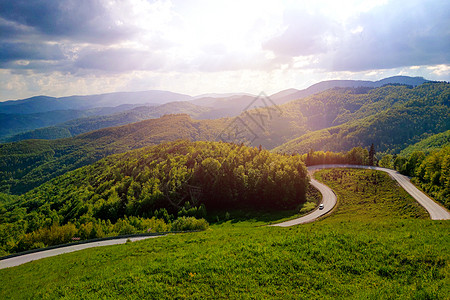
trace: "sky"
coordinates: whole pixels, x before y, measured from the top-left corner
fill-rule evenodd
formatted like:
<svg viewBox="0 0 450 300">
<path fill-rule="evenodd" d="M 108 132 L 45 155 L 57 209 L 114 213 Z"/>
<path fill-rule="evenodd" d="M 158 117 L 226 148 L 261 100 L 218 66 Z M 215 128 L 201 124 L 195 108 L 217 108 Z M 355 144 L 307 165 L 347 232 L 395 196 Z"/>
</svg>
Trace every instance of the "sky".
<svg viewBox="0 0 450 300">
<path fill-rule="evenodd" d="M 376 80 L 395 75 L 421 76 L 427 79 L 450 81 L 450 1 L 442 0 L 403 1 L 375 0 L 360 1 L 352 0 L 337 1 L 333 0 L 300 1 L 280 0 L 226 0 L 173 0 L 167 1 L 129 0 L 0 0 L 0 101 L 25 98 L 37 95 L 60 96 L 95 94 L 122 91 L 165 90 L 192 95 L 212 93 L 246 92 L 256 94 L 263 92 L 269 94 L 290 88 L 302 89 L 323 80 L 340 79 Z"/>
</svg>

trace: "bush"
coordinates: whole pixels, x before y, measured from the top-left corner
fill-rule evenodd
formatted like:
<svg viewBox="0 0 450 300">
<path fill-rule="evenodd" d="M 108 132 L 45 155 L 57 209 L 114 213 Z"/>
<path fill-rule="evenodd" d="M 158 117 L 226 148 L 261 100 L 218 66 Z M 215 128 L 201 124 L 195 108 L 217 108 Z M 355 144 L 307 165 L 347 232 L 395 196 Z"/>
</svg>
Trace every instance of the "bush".
<svg viewBox="0 0 450 300">
<path fill-rule="evenodd" d="M 204 219 L 197 219 L 193 217 L 180 217 L 172 223 L 172 231 L 181 231 L 202 230 L 206 230 L 209 226 L 208 222 Z"/>
</svg>

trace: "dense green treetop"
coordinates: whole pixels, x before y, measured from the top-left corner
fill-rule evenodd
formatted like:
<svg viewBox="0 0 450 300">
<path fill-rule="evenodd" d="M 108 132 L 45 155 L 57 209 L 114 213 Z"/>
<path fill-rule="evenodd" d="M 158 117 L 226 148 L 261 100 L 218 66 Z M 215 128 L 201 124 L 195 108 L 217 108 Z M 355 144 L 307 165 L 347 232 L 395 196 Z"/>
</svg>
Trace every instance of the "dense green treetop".
<svg viewBox="0 0 450 300">
<path fill-rule="evenodd" d="M 426 153 L 433 152 L 431 151 L 437 150 L 450 144 L 450 130 L 430 136 L 420 141 L 415 144 L 409 146 L 401 151 L 400 154 L 402 156 L 408 156 L 414 152 L 419 151 Z"/>
<path fill-rule="evenodd" d="M 168 223 L 176 217 L 205 217 L 207 210 L 283 210 L 296 208 L 306 201 L 306 192 L 309 182 L 305 165 L 300 156 L 288 156 L 271 153 L 267 150 L 220 142 L 191 142 L 182 140 L 134 150 L 121 154 L 112 155 L 95 163 L 67 173 L 51 180 L 25 194 L 0 203 L 0 253 L 18 251 L 39 246 L 40 239 L 46 239 L 46 244 L 66 240 L 87 226 L 91 228 L 85 236 L 96 237 L 98 231 L 122 231 L 111 227 L 114 224 L 134 224 L 133 228 L 142 228 L 141 223 L 156 218 Z M 55 232 L 55 239 L 45 238 Z M 97 228 L 93 234 L 92 228 Z"/>
<path fill-rule="evenodd" d="M 153 119 L 118 127 L 102 129 L 77 136 L 78 137 L 50 141 L 44 140 L 29 140 L 12 143 L 0 144 L 0 192 L 19 194 L 29 190 L 53 178 L 66 172 L 94 162 L 108 155 L 142 147 L 179 139 L 200 140 L 213 140 L 225 126 L 226 119 L 218 120 L 205 120 L 199 121 L 193 120 L 187 115 L 167 115 L 157 119 Z"/>
</svg>

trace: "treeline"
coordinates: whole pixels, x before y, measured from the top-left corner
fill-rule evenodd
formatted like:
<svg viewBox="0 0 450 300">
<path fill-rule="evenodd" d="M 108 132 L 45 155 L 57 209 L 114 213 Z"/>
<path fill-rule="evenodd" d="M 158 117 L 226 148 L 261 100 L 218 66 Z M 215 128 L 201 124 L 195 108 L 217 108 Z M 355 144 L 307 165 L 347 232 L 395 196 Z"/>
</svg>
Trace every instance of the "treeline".
<svg viewBox="0 0 450 300">
<path fill-rule="evenodd" d="M 265 150 L 227 143 L 178 141 L 110 156 L 91 165 L 67 173 L 50 181 L 12 201 L 8 201 L 0 205 L 0 230 L 2 234 L 0 245 L 3 253 L 19 251 L 52 243 L 66 241 L 69 237 L 78 236 L 82 238 L 129 232 L 138 232 L 149 229 L 148 222 L 163 222 L 173 228 L 184 228 L 193 221 L 189 217 L 204 218 L 208 210 L 237 209 L 249 210 L 280 209 L 293 209 L 306 201 L 305 195 L 308 185 L 306 168 L 300 156 L 274 154 Z M 93 230 L 82 233 L 87 226 Z"/>
<path fill-rule="evenodd" d="M 369 150 L 361 147 L 356 147 L 347 152 L 332 152 L 316 151 L 310 150 L 308 153 L 301 156 L 306 165 L 309 166 L 325 164 L 343 164 L 366 165 L 376 165 L 375 149 L 373 144 Z"/>
<path fill-rule="evenodd" d="M 450 144 L 438 150 L 436 150 L 426 155 L 423 151 L 418 151 L 412 152 L 408 157 L 387 155 L 380 160 L 380 166 L 390 168 L 394 168 L 403 174 L 412 177 L 412 181 L 419 186 L 434 199 L 440 202 L 448 209 L 450 209 Z"/>
</svg>

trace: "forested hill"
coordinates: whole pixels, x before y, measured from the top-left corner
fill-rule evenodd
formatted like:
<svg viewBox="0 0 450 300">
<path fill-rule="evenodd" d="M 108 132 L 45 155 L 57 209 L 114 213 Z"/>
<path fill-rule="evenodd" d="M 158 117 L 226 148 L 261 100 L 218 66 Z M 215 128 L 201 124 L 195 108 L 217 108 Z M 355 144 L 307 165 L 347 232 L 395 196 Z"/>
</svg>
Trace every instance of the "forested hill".
<svg viewBox="0 0 450 300">
<path fill-rule="evenodd" d="M 15 135 L 6 140 L 10 142 L 28 139 L 56 139 L 75 136 L 83 133 L 108 127 L 120 126 L 153 118 L 158 118 L 167 114 L 177 114 L 182 113 L 187 114 L 196 119 L 202 118 L 209 119 L 208 114 L 211 110 L 210 108 L 198 106 L 186 101 L 176 101 L 157 106 L 140 106 L 111 115 L 93 116 L 75 119 L 49 127 L 40 128 Z"/>
<path fill-rule="evenodd" d="M 377 150 L 396 153 L 423 138 L 450 129 L 449 106 L 450 83 L 426 83 L 416 87 L 400 85 L 375 88 L 338 88 L 279 106 L 262 107 L 244 112 L 234 119 L 225 119 L 195 121 L 186 115 L 173 115 L 118 127 L 107 128 L 83 134 L 73 138 L 50 141 L 35 140 L 16 143 L 0 144 L 0 192 L 22 193 L 58 175 L 96 161 L 110 154 L 124 152 L 128 150 L 178 139 L 201 140 L 220 140 L 239 144 L 251 141 L 253 146 L 260 146 L 269 150 L 279 146 L 275 151 L 307 153 L 310 149 L 316 150 L 347 151 L 356 146 L 368 147 L 374 142 Z"/>
<path fill-rule="evenodd" d="M 0 192 L 19 194 L 27 191 L 59 175 L 94 162 L 108 155 L 142 147 L 180 139 L 186 139 L 194 141 L 205 140 L 214 140 L 225 125 L 228 119 L 195 121 L 187 115 L 167 115 L 157 119 L 153 119 L 118 127 L 107 128 L 83 134 L 73 138 L 49 141 L 45 140 L 29 140 L 13 143 L 0 144 Z"/>
<path fill-rule="evenodd" d="M 450 130 L 430 136 L 420 141 L 415 144 L 409 146 L 401 151 L 400 154 L 402 156 L 407 156 L 416 151 L 421 151 L 426 154 L 431 152 L 435 150 L 438 150 L 446 146 L 450 146 Z"/>
<path fill-rule="evenodd" d="M 166 222 L 180 216 L 205 214 L 209 210 L 226 209 L 262 210 L 293 209 L 306 201 L 306 192 L 308 181 L 306 168 L 300 156 L 289 156 L 274 154 L 264 150 L 220 142 L 199 142 L 177 141 L 110 156 L 91 165 L 69 172 L 46 183 L 11 202 L 0 206 L 0 229 L 3 234 L 0 238 L 0 253 L 20 251 L 33 246 L 42 229 L 53 224 L 54 230 L 64 236 L 64 231 L 85 236 L 86 227 L 90 228 L 87 236 L 97 237 L 101 228 L 109 228 L 104 222 L 134 224 L 125 217 L 164 218 Z M 93 232 L 92 227 L 100 228 Z"/>
<path fill-rule="evenodd" d="M 328 103 L 326 110 L 329 113 L 322 113 L 318 110 L 313 110 L 316 114 L 309 117 L 308 121 L 315 119 L 322 123 L 322 129 L 317 124 L 311 124 L 319 130 L 306 132 L 298 138 L 292 140 L 276 148 L 275 151 L 305 153 L 312 149 L 319 149 L 325 151 L 346 151 L 356 146 L 369 147 L 373 142 L 378 150 L 393 153 L 398 153 L 406 147 L 419 141 L 428 136 L 450 130 L 450 84 L 443 82 L 439 83 L 426 83 L 414 88 L 409 88 L 404 86 L 388 87 L 372 90 L 359 99 L 373 99 L 369 102 L 366 101 L 362 103 L 348 101 L 341 107 Z"/>
<path fill-rule="evenodd" d="M 359 88 L 336 88 L 302 99 L 296 100 L 280 106 L 260 107 L 243 113 L 239 116 L 239 120 L 236 124 L 248 140 L 252 140 L 254 145 L 261 145 L 268 149 L 274 148 L 311 132 L 347 123 L 390 111 L 396 109 L 400 121 L 404 118 L 420 118 L 426 115 L 430 118 L 430 113 L 445 106 L 447 94 L 450 86 L 448 83 L 426 83 L 416 87 L 401 85 L 391 85 L 373 89 L 365 87 Z M 371 146 L 358 139 L 350 142 L 343 147 L 336 147 L 332 145 L 325 150 L 348 150 L 358 145 Z M 442 127 L 444 120 L 438 115 L 436 119 L 431 119 L 429 126 L 433 124 Z M 309 149 L 309 144 L 305 149 L 298 147 L 291 150 L 306 153 Z M 396 123 L 380 125 L 395 130 Z M 314 144 L 314 150 L 322 150 L 321 144 Z M 441 132 L 442 131 L 426 130 L 430 134 Z M 364 128 L 368 123 L 358 123 Z M 417 141 L 402 140 L 406 143 Z"/>
</svg>

